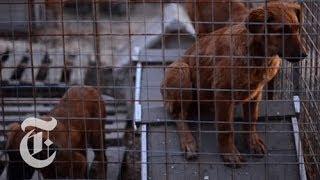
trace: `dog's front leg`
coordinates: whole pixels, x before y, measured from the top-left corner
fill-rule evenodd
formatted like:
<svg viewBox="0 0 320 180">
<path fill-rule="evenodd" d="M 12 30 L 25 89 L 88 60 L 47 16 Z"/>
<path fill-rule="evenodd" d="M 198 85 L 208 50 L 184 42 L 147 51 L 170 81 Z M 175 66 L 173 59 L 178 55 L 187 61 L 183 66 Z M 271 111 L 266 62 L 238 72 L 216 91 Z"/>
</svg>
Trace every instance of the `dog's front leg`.
<svg viewBox="0 0 320 180">
<path fill-rule="evenodd" d="M 229 101 L 218 101 L 215 105 L 215 113 L 216 119 L 218 126 L 218 137 L 219 149 L 222 154 L 221 155 L 223 160 L 228 164 L 225 165 L 235 168 L 239 168 L 242 162 L 246 161 L 245 160 L 240 154 L 235 145 L 234 140 L 233 114 L 234 112 L 234 103 Z"/>
<path fill-rule="evenodd" d="M 185 121 L 186 121 L 186 113 L 182 112 L 180 112 L 179 119 L 176 123 L 177 129 L 179 135 L 181 148 L 185 153 L 186 160 L 187 159 L 192 159 L 197 157 L 197 144 L 194 138 L 188 125 Z"/>
<path fill-rule="evenodd" d="M 274 96 L 275 85 L 274 87 L 274 85 L 276 77 L 273 78 L 268 82 L 267 87 L 268 92 L 267 97 L 268 95 L 268 100 L 273 100 Z"/>
<path fill-rule="evenodd" d="M 89 173 L 89 178 L 96 179 L 96 178 L 101 179 L 105 179 L 107 174 L 107 158 L 105 154 L 106 147 L 105 144 L 104 139 L 104 135 L 103 137 L 104 132 L 102 128 L 94 128 L 96 129 L 100 129 L 100 131 L 96 131 L 92 132 L 90 138 L 90 142 L 94 152 L 94 159 L 91 165 Z"/>
<path fill-rule="evenodd" d="M 259 106 L 259 101 L 260 103 L 262 97 L 262 93 L 260 91 L 259 93 L 251 102 L 247 102 L 243 104 L 243 107 L 244 119 L 248 121 L 248 124 L 244 124 L 244 128 L 248 133 L 247 132 L 248 137 L 246 139 L 248 145 L 251 151 L 257 155 L 257 157 L 263 157 L 263 156 L 266 152 L 266 146 L 263 141 L 260 137 L 257 132 L 256 125 L 258 120 Z"/>
</svg>

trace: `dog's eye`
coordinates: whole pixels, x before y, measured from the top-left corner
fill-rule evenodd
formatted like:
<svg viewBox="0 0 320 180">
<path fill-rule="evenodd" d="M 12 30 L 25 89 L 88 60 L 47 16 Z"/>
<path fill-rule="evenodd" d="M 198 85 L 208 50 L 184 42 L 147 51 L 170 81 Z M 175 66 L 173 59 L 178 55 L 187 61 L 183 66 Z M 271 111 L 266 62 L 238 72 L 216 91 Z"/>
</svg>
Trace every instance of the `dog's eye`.
<svg viewBox="0 0 320 180">
<path fill-rule="evenodd" d="M 290 25 L 284 25 L 284 33 L 292 33 L 292 29 Z"/>
<path fill-rule="evenodd" d="M 296 32 L 299 31 L 300 26 L 298 25 L 293 25 L 291 26 L 292 32 Z"/>
<path fill-rule="evenodd" d="M 283 33 L 283 27 L 281 26 L 270 26 L 269 31 L 271 33 Z"/>
</svg>

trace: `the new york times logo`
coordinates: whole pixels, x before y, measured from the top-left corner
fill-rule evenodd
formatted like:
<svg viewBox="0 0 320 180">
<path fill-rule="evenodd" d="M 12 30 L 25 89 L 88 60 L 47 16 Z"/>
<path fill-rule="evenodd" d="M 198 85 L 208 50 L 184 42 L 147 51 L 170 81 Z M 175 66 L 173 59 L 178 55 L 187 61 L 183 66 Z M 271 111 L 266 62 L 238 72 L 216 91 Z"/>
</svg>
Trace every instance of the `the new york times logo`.
<svg viewBox="0 0 320 180">
<path fill-rule="evenodd" d="M 20 153 L 23 160 L 29 165 L 35 168 L 42 168 L 47 166 L 51 164 L 56 156 L 56 152 L 53 152 L 49 157 L 49 146 L 54 143 L 49 139 L 49 132 L 55 128 L 57 124 L 57 120 L 54 118 L 52 116 L 50 121 L 45 121 L 37 118 L 32 117 L 25 119 L 21 125 L 21 129 L 25 132 L 26 132 L 26 127 L 36 127 L 28 132 L 27 133 L 23 138 L 20 143 Z M 47 147 L 47 159 L 41 160 L 34 157 L 35 155 L 43 150 L 42 147 L 42 143 L 43 133 L 47 133 L 47 137 L 48 137 L 44 142 L 44 143 Z M 30 154 L 30 151 L 28 147 L 28 142 L 29 140 L 33 140 L 30 142 L 33 142 L 32 154 Z M 48 131 L 46 132 L 35 132 L 35 128 L 37 128 L 43 130 Z"/>
</svg>

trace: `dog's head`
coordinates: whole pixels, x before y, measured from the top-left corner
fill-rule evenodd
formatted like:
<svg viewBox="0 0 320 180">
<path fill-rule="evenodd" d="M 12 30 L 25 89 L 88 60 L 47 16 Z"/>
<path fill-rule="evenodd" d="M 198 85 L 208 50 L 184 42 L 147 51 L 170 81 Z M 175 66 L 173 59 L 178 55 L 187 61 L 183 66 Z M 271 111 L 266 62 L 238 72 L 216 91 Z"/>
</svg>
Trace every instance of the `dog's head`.
<svg viewBox="0 0 320 180">
<path fill-rule="evenodd" d="M 301 40 L 300 29 L 300 25 L 302 21 L 301 16 L 301 7 L 299 4 L 295 3 L 273 2 L 275 3 L 268 3 L 267 7 L 263 6 L 255 9 L 251 11 L 247 19 L 247 27 L 250 33 L 254 34 L 255 42 L 259 42 L 264 47 L 265 55 L 270 56 L 278 55 L 281 57 L 286 59 L 290 62 L 297 62 L 303 59 L 307 56 L 307 51 L 304 46 Z"/>
<path fill-rule="evenodd" d="M 6 132 L 6 134 L 7 140 L 5 149 L 9 158 L 7 169 L 7 178 L 8 180 L 19 179 L 31 179 L 34 172 L 34 168 L 24 163 L 19 152 L 19 147 L 21 140 L 25 134 L 21 129 L 21 127 L 19 123 L 14 123 L 10 124 Z M 22 170 L 23 168 L 23 172 L 21 172 Z"/>
<path fill-rule="evenodd" d="M 48 158 L 48 153 L 51 155 L 55 152 L 56 156 L 52 164 L 40 170 L 46 178 L 71 177 L 71 173 L 75 177 L 81 178 L 85 177 L 87 165 L 86 164 L 86 156 L 70 149 L 66 149 L 68 142 L 74 143 L 67 138 L 66 137 L 66 129 L 62 127 L 62 123 L 58 123 L 56 131 L 53 131 L 48 134 L 47 132 L 36 128 L 36 132 L 32 133 L 32 135 L 39 132 L 42 132 L 42 141 L 43 145 L 43 150 L 34 155 L 35 158 L 43 160 Z M 31 178 L 34 171 L 34 168 L 24 163 L 19 152 L 19 149 L 22 138 L 30 131 L 34 129 L 34 127 L 26 127 L 26 132 L 22 131 L 20 123 L 14 123 L 9 126 L 6 136 L 7 138 L 6 149 L 8 153 L 9 159 L 9 163 L 7 177 L 9 179 L 27 179 Z M 28 148 L 31 154 L 33 151 L 34 143 L 33 138 L 29 138 L 28 143 Z M 49 139 L 53 142 L 47 149 L 44 142 Z M 76 172 L 71 172 L 71 161 L 77 170 Z M 52 118 L 47 116 L 42 116 L 41 119 L 48 121 Z M 15 173 L 21 170 L 25 168 L 24 173 Z"/>
<path fill-rule="evenodd" d="M 7 138 L 6 146 L 6 150 L 8 150 L 9 154 L 9 159 L 11 151 L 18 151 L 20 147 L 20 144 L 22 140 L 27 134 L 30 130 L 35 130 L 30 136 L 28 139 L 27 149 L 28 147 L 29 151 L 33 151 L 34 146 L 33 145 L 34 143 L 33 138 L 29 138 L 39 132 L 42 132 L 42 143 L 43 143 L 48 139 L 53 139 L 52 135 L 51 134 L 48 138 L 48 133 L 37 128 L 31 127 L 29 126 L 25 128 L 25 132 L 21 129 L 21 125 L 18 123 L 14 123 L 10 124 L 6 134 Z M 38 153 L 37 158 L 44 159 L 48 158 L 47 157 L 47 151 L 43 151 L 43 152 Z M 59 149 L 57 144 L 54 143 L 50 145 L 49 150 L 53 152 Z M 40 119 L 46 120 L 50 120 L 50 117 L 44 116 Z"/>
<path fill-rule="evenodd" d="M 106 113 L 105 104 L 103 100 L 103 98 L 100 91 L 94 87 L 90 86 L 75 86 L 70 88 L 69 88 L 62 98 L 60 104 L 61 104 L 65 107 L 70 107 L 77 108 L 78 113 L 83 113 L 85 108 L 85 111 L 89 113 L 88 115 L 91 117 L 96 117 L 102 118 L 106 117 Z"/>
</svg>

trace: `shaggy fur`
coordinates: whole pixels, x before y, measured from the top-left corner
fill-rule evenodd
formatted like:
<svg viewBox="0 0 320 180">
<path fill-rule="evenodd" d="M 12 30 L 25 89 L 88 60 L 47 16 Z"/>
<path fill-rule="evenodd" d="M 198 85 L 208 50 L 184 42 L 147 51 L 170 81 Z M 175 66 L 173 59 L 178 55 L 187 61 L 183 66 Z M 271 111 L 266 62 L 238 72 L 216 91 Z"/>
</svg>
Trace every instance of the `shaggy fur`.
<svg viewBox="0 0 320 180">
<path fill-rule="evenodd" d="M 223 27 L 232 25 L 244 21 L 249 11 L 245 4 L 239 0 L 196 0 L 198 1 L 187 0 L 185 4 L 187 12 L 191 19 L 194 24 L 194 26 L 199 37 L 200 36 L 212 32 Z"/>
<path fill-rule="evenodd" d="M 104 142 L 104 124 L 102 120 L 106 115 L 105 105 L 103 101 L 100 93 L 97 89 L 87 86 L 82 87 L 71 87 L 62 98 L 57 106 L 46 116 L 40 117 L 40 119 L 48 121 L 53 117 L 57 119 L 58 123 L 55 129 L 50 132 L 50 139 L 54 144 L 49 147 L 58 152 L 53 163 L 47 167 L 40 170 L 45 178 L 87 178 L 87 165 L 86 150 L 87 146 L 93 147 L 95 157 L 90 172 L 90 177 L 106 178 L 105 177 L 106 168 L 102 165 L 106 165 L 107 161 L 104 151 L 105 147 Z M 8 134 L 7 133 L 8 139 L 6 147 L 9 156 L 8 175 L 8 179 L 21 179 L 30 178 L 34 172 L 33 168 L 24 163 L 19 154 L 19 145 L 25 134 L 34 128 L 32 127 L 27 127 L 25 133 L 21 129 L 20 124 L 15 123 L 10 126 Z M 40 151 L 39 156 L 42 157 L 47 158 L 46 153 L 42 154 Z M 44 133 L 43 142 L 47 139 L 47 133 Z M 23 168 L 25 173 L 21 173 Z M 41 129 L 37 129 L 37 131 L 42 131 Z"/>
<path fill-rule="evenodd" d="M 173 63 L 166 69 L 165 76 L 161 85 L 161 92 L 163 96 L 166 108 L 173 117 L 179 119 L 176 122 L 177 128 L 180 138 L 181 149 L 185 152 L 188 159 L 196 157 L 197 145 L 186 122 L 181 120 L 186 120 L 189 114 L 192 101 L 200 100 L 202 107 L 214 107 L 215 115 L 215 119 L 218 123 L 217 127 L 219 131 L 218 136 L 219 149 L 225 162 L 232 167 L 239 167 L 244 160 L 237 149 L 234 142 L 233 114 L 235 105 L 242 104 L 244 111 L 244 119 L 251 123 L 243 128 L 248 131 L 246 140 L 248 145 L 252 152 L 261 156 L 266 153 L 266 147 L 256 130 L 256 123 L 258 119 L 259 104 L 264 86 L 278 73 L 283 57 L 291 62 L 296 62 L 306 57 L 306 51 L 302 44 L 300 39 L 299 28 L 300 6 L 296 4 L 280 3 L 269 3 L 267 7 L 262 7 L 252 10 L 246 19 L 246 23 L 243 23 L 220 29 L 202 38 L 188 50 L 183 58 Z M 268 23 L 273 25 L 265 25 L 265 17 Z M 263 34 L 267 32 L 271 33 L 266 36 Z M 197 90 L 193 94 L 192 88 Z"/>
</svg>

